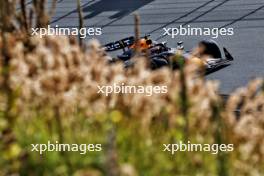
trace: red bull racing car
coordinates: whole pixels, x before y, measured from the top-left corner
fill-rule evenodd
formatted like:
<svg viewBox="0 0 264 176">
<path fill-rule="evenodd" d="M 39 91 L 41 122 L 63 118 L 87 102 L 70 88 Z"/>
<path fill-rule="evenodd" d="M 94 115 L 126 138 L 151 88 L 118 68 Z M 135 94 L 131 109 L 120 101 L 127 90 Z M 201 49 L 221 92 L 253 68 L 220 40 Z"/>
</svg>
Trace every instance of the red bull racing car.
<svg viewBox="0 0 264 176">
<path fill-rule="evenodd" d="M 205 68 L 207 74 L 214 72 L 227 66 L 231 64 L 234 59 L 225 47 L 221 50 L 217 43 L 211 40 L 206 40 L 200 41 L 196 47 L 189 52 L 185 51 L 183 42 L 178 42 L 175 48 L 168 47 L 166 42 L 158 42 L 151 40 L 149 36 L 146 36 L 139 39 L 137 44 L 135 38 L 136 37 L 130 37 L 114 42 L 105 45 L 104 47 L 105 51 L 110 52 L 118 50 L 123 50 L 122 54 L 116 56 L 118 57 L 112 59 L 111 62 L 119 61 L 123 61 L 126 68 L 132 66 L 134 61 L 131 58 L 135 56 L 135 54 L 139 52 L 143 56 L 147 56 L 150 60 L 150 68 L 155 69 L 165 66 L 171 66 L 175 69 L 178 68 L 177 62 L 175 63 L 172 58 L 178 52 L 176 51 L 181 51 L 183 59 L 187 63 L 194 63 Z"/>
</svg>

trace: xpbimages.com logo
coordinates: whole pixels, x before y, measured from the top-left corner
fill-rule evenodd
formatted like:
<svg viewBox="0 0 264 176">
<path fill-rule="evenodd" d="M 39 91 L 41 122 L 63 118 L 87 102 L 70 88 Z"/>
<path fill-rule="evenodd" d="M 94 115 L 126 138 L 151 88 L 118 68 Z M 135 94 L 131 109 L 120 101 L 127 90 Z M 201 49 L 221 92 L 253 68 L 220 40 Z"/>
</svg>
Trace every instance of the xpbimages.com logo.
<svg viewBox="0 0 264 176">
<path fill-rule="evenodd" d="M 213 28 L 203 27 L 205 28 L 197 27 L 193 27 L 189 25 L 185 26 L 180 25 L 180 27 L 174 28 L 163 28 L 164 34 L 163 32 L 163 36 L 169 36 L 172 38 L 174 38 L 178 36 L 213 36 L 211 37 L 215 39 L 218 38 L 220 36 L 230 36 L 234 35 L 234 29 L 232 28 Z"/>
<path fill-rule="evenodd" d="M 60 27 L 57 25 L 53 27 L 52 28 L 49 24 L 47 28 L 32 28 L 31 31 L 31 35 L 35 35 L 40 36 L 40 38 L 47 35 L 49 36 L 53 35 L 62 36 L 80 36 L 80 38 L 85 38 L 88 36 L 98 36 L 102 35 L 102 28 L 81 28 L 80 29 L 76 27 L 70 28 Z"/>
<path fill-rule="evenodd" d="M 108 96 L 112 94 L 142 94 L 147 96 L 151 96 L 154 94 L 164 94 L 168 93 L 168 89 L 167 86 L 157 86 L 159 85 L 153 86 L 155 85 L 144 86 L 136 85 L 138 86 L 132 85 L 125 85 L 125 83 L 118 84 L 114 83 L 113 85 L 103 86 L 97 86 L 98 88 L 97 94 L 102 94 L 106 96 Z"/>
<path fill-rule="evenodd" d="M 98 152 L 102 151 L 102 144 L 65 144 L 59 143 L 57 140 L 55 143 L 51 143 L 49 140 L 47 143 L 43 144 L 31 144 L 31 151 L 33 152 L 37 152 L 41 155 L 45 153 L 46 152 L 78 152 L 83 155 L 87 153 L 88 152 Z"/>
<path fill-rule="evenodd" d="M 217 154 L 220 152 L 232 152 L 234 149 L 234 145 L 232 144 L 196 144 L 192 143 L 189 141 L 186 143 L 179 141 L 178 143 L 170 144 L 163 144 L 163 151 L 166 152 L 167 152 L 173 155 L 178 152 L 208 152 L 212 154 Z"/>
</svg>

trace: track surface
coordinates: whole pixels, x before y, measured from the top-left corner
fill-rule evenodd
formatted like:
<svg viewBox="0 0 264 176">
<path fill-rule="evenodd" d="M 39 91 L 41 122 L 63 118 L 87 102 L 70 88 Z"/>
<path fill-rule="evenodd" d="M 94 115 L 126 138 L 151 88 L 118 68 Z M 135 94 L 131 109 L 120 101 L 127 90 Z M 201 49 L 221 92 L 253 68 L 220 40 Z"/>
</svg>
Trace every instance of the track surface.
<svg viewBox="0 0 264 176">
<path fill-rule="evenodd" d="M 82 5 L 84 13 L 85 23 L 86 27 L 103 27 L 103 35 L 97 38 L 103 43 L 106 43 L 120 39 L 134 34 L 134 26 L 133 13 L 136 12 L 141 16 L 141 33 L 146 34 L 151 33 L 153 39 L 157 38 L 164 32 L 162 27 L 177 27 L 182 24 L 189 24 L 193 27 L 233 27 L 235 32 L 233 36 L 226 36 L 215 39 L 219 44 L 228 48 L 235 58 L 234 64 L 221 70 L 207 76 L 208 79 L 218 80 L 221 82 L 220 91 L 223 94 L 227 94 L 239 87 L 246 85 L 249 80 L 256 77 L 264 77 L 264 0 L 172 0 L 82 0 Z M 61 27 L 78 27 L 78 15 L 76 11 L 76 0 L 59 0 L 56 13 L 53 19 L 52 25 L 58 25 Z M 164 37 L 159 41 L 168 41 L 168 46 L 175 46 L 177 41 L 181 40 L 185 42 L 185 47 L 190 49 L 200 40 L 206 38 L 199 36 L 183 36 L 175 39 L 168 37 Z"/>
</svg>

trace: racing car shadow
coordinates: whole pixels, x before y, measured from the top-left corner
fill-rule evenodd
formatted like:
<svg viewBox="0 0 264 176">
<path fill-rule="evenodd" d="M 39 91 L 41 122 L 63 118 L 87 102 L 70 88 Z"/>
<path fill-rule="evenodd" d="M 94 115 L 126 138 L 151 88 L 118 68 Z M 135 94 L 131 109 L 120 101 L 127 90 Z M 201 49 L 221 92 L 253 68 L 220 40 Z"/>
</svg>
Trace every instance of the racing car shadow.
<svg viewBox="0 0 264 176">
<path fill-rule="evenodd" d="M 104 12 L 117 12 L 117 13 L 109 17 L 111 19 L 119 18 L 123 17 L 140 8 L 150 3 L 155 0 L 132 0 L 128 1 L 122 0 L 100 0 L 100 1 L 85 7 L 83 10 L 84 13 L 91 13 L 84 17 L 85 19 L 94 17 Z"/>
</svg>

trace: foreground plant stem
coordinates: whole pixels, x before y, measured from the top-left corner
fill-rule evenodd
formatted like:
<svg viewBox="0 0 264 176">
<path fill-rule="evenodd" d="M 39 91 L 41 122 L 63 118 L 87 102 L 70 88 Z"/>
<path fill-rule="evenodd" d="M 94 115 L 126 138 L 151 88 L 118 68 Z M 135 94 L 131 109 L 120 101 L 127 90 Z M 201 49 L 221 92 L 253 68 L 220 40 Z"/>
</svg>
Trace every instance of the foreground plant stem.
<svg viewBox="0 0 264 176">
<path fill-rule="evenodd" d="M 26 4 L 25 0 L 20 0 L 20 5 L 22 13 L 22 23 L 23 27 L 27 34 L 29 31 L 28 19 L 27 14 Z"/>
<path fill-rule="evenodd" d="M 106 166 L 107 171 L 106 169 L 107 176 L 119 176 L 120 174 L 118 162 L 118 157 L 116 145 L 116 129 L 115 125 L 111 122 L 110 121 L 107 123 L 110 123 L 111 127 L 108 131 L 107 142 Z"/>
<path fill-rule="evenodd" d="M 81 0 L 77 0 L 77 8 L 78 12 L 79 24 L 79 29 L 83 28 L 84 27 L 83 12 L 81 6 Z M 82 49 L 83 47 L 83 38 L 82 40 L 81 36 L 79 36 L 79 45 Z"/>
<path fill-rule="evenodd" d="M 215 103 L 212 105 L 213 115 L 213 120 L 215 121 L 216 125 L 215 138 L 216 144 L 220 145 L 225 143 L 225 141 L 222 136 L 223 134 L 223 127 L 224 129 L 222 118 L 220 114 L 221 110 L 221 106 L 217 103 Z M 227 163 L 228 165 L 227 159 L 227 155 L 223 152 L 220 151 L 217 156 L 217 161 L 218 175 L 221 176 L 226 176 L 230 175 L 228 173 Z"/>
<path fill-rule="evenodd" d="M 185 119 L 185 125 L 184 130 L 185 138 L 185 142 L 188 142 L 189 136 L 189 132 L 188 128 L 189 128 L 188 109 L 188 97 L 187 92 L 186 77 L 184 69 L 184 57 L 183 59 L 180 55 L 178 61 L 178 62 L 180 69 L 180 83 L 181 87 L 180 91 L 180 95 L 181 103 L 180 101 L 181 107 L 181 111 L 182 115 Z"/>
<path fill-rule="evenodd" d="M 15 124 L 15 117 L 12 113 L 12 110 L 14 106 L 15 102 L 15 95 L 9 83 L 10 77 L 10 64 L 11 56 L 8 37 L 10 36 L 13 29 L 12 22 L 12 20 L 14 5 L 13 1 L 1 1 L 0 7 L 1 15 L 0 14 L 1 22 L 1 26 L 0 24 L 1 30 L 2 46 L 1 51 L 2 67 L 2 71 L 3 83 L 1 89 L 5 96 L 5 106 L 4 110 L 3 115 L 7 123 L 7 124 L 1 132 L 2 133 L 1 137 L 1 141 L 4 153 L 9 153 L 13 145 L 17 143 L 13 129 Z M 15 156 L 11 158 L 6 158 L 6 162 L 9 163 L 9 169 L 7 168 L 8 173 L 6 174 L 15 174 L 17 171 L 17 169 L 13 169 L 13 166 L 15 166 L 15 161 L 20 156 Z"/>
<path fill-rule="evenodd" d="M 35 12 L 34 12 L 36 15 L 36 27 L 41 28 L 46 28 L 48 25 L 49 21 L 48 16 L 45 11 L 45 8 L 46 0 L 33 0 L 33 3 Z"/>
<path fill-rule="evenodd" d="M 56 127 L 59 138 L 59 143 L 64 145 L 65 141 L 63 130 L 63 124 L 61 119 L 61 117 L 62 119 L 61 114 L 59 110 L 59 107 L 56 107 L 55 105 L 54 111 L 55 113 Z M 65 163 L 67 166 L 68 175 L 72 175 L 73 174 L 73 170 L 72 165 L 70 161 L 70 159 L 65 151 L 61 151 L 61 155 L 65 162 Z"/>
<path fill-rule="evenodd" d="M 52 4 L 51 9 L 49 12 L 50 15 L 49 18 L 50 16 L 49 21 L 50 23 L 50 20 L 53 16 L 55 13 L 57 5 L 57 0 L 52 0 Z"/>
<path fill-rule="evenodd" d="M 13 130 L 15 122 L 15 116 L 12 115 L 12 109 L 14 105 L 15 101 L 15 97 L 13 92 L 9 85 L 9 66 L 10 58 L 6 51 L 8 50 L 5 44 L 6 44 L 7 38 L 6 40 L 6 35 L 7 34 L 3 33 L 2 37 L 4 45 L 2 51 L 3 63 L 3 69 L 2 74 L 4 79 L 3 82 L 2 92 L 6 95 L 6 103 L 3 115 L 7 122 L 6 126 L 1 133 L 2 133 L 1 142 L 3 142 L 3 145 L 5 153 L 9 153 L 9 151 L 12 145 L 16 143 L 16 139 Z M 11 167 L 15 164 L 14 162 L 14 158 L 9 158 L 7 162 L 8 162 L 10 167 Z M 10 172 L 14 170 L 10 169 L 9 172 Z M 9 173 L 7 174 L 11 174 L 13 173 Z"/>
<path fill-rule="evenodd" d="M 139 47 L 140 43 L 140 18 L 138 14 L 136 14 L 134 15 L 135 25 L 135 52 L 136 56 L 139 55 L 140 49 L 140 45 Z"/>
</svg>

